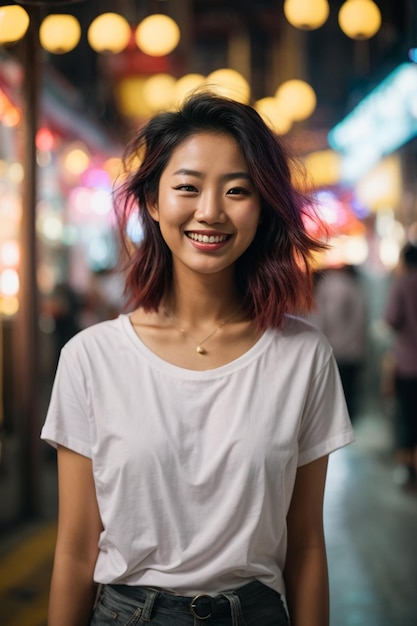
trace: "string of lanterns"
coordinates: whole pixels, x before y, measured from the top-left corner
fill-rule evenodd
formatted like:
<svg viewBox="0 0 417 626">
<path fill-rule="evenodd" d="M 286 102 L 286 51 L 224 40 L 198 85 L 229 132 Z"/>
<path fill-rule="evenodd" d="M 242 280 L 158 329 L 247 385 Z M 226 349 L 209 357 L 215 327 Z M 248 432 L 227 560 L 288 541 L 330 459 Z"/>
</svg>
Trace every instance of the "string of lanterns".
<svg viewBox="0 0 417 626">
<path fill-rule="evenodd" d="M 188 74 L 177 80 L 168 74 L 157 74 L 151 77 L 130 76 L 120 81 L 117 90 L 121 108 L 127 116 L 148 115 L 179 101 L 192 90 L 203 84 L 223 95 L 245 102 L 250 102 L 250 86 L 242 75 L 228 67 L 213 72 L 206 77 L 199 74 Z M 181 35 L 179 27 L 173 19 L 163 14 L 152 14 L 143 19 L 134 29 L 122 15 L 112 12 L 106 12 L 95 18 L 88 27 L 87 38 L 90 46 L 98 53 L 118 54 L 134 42 L 141 51 L 148 55 L 157 57 L 170 54 L 178 45 Z M 280 134 L 288 133 L 294 122 L 304 120 L 311 116 L 316 107 L 316 95 L 311 86 L 304 81 L 293 79 L 280 85 L 273 96 L 263 98 L 255 102 L 254 106 L 267 122 Z M 340 9 L 338 15 L 339 25 L 343 32 L 352 39 L 367 39 L 376 34 L 381 24 L 381 13 L 373 0 L 346 0 Z M 78 44 L 81 37 L 81 27 L 76 17 L 69 14 L 49 14 L 41 23 L 39 33 L 40 45 L 51 54 L 62 54 L 72 51 Z M 289 23 L 298 29 L 311 30 L 320 28 L 328 18 L 330 10 L 328 0 L 285 0 L 283 7 L 284 14 Z M 7 5 L 0 8 L 0 45 L 17 41 L 24 36 L 29 25 L 29 17 L 24 8 L 18 5 Z M 143 110 L 138 110 L 139 102 Z"/>
<path fill-rule="evenodd" d="M 374 36 L 378 31 L 381 25 L 381 13 L 376 3 L 372 0 L 346 0 L 339 10 L 338 15 L 338 22 L 341 29 L 348 37 L 359 40 L 368 39 Z M 328 0 L 310 0 L 307 2 L 304 0 L 285 0 L 283 8 L 285 16 L 289 23 L 295 27 L 304 30 L 314 30 L 319 28 L 327 21 L 330 10 Z"/>
<path fill-rule="evenodd" d="M 165 56 L 174 50 L 180 41 L 180 29 L 174 20 L 165 14 L 152 14 L 141 21 L 134 31 L 134 39 L 137 45 L 143 52 L 152 56 Z M 123 51 L 129 43 L 131 38 L 131 27 L 129 23 L 122 15 L 112 12 L 107 12 L 96 17 L 90 25 L 87 32 L 87 38 L 90 45 L 96 52 L 117 54 Z M 41 46 L 50 53 L 57 54 L 62 54 L 72 51 L 79 43 L 81 36 L 81 27 L 76 17 L 70 14 L 50 14 L 41 23 L 39 35 Z M 29 17 L 24 8 L 18 5 L 7 5 L 0 8 L 0 44 L 14 43 L 24 36 L 29 26 Z"/>
<path fill-rule="evenodd" d="M 180 39 L 180 29 L 173 19 L 163 14 L 152 14 L 141 21 L 135 30 L 134 39 L 139 48 L 149 55 L 159 56 L 168 54 L 176 48 Z M 378 31 L 381 25 L 381 13 L 374 0 L 346 0 L 339 10 L 338 20 L 341 30 L 349 37 L 355 39 L 367 39 L 373 37 Z M 127 20 L 118 13 L 108 12 L 100 15 L 89 25 L 87 36 L 91 47 L 98 52 L 120 52 L 127 47 L 131 36 L 131 28 Z M 71 14 L 51 14 L 43 20 L 40 33 L 41 45 L 50 52 L 57 54 L 68 52 L 75 48 L 81 38 L 81 28 L 77 19 Z M 284 14 L 289 23 L 302 30 L 314 30 L 320 28 L 328 18 L 330 9 L 328 0 L 285 0 L 283 7 Z M 29 16 L 21 5 L 6 5 L 0 8 L 0 44 L 15 42 L 23 37 L 29 25 Z"/>
</svg>

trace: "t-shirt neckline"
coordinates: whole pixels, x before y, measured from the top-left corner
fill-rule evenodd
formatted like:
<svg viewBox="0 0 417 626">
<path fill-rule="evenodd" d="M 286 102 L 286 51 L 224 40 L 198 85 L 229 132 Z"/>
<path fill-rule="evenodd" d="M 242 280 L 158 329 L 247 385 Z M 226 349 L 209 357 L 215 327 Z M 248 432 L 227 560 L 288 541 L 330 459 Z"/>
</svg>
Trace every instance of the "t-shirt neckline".
<svg viewBox="0 0 417 626">
<path fill-rule="evenodd" d="M 156 354 L 149 348 L 144 343 L 134 330 L 130 320 L 130 314 L 120 314 L 119 319 L 128 338 L 134 346 L 147 360 L 153 366 L 168 373 L 187 378 L 216 378 L 220 375 L 228 374 L 244 367 L 261 355 L 272 340 L 274 334 L 272 329 L 267 329 L 254 344 L 251 348 L 235 359 L 225 364 L 218 367 L 205 370 L 196 370 L 184 368 L 173 364 L 165 360 Z"/>
</svg>

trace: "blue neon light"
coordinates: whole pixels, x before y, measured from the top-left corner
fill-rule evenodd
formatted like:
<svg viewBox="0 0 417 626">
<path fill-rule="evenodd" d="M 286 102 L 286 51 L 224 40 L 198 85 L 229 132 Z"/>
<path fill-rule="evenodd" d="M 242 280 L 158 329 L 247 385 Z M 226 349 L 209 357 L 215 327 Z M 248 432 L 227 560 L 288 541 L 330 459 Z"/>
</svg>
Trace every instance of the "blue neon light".
<svg viewBox="0 0 417 626">
<path fill-rule="evenodd" d="M 341 169 L 343 182 L 354 182 L 362 176 L 384 156 L 391 153 L 417 135 L 417 65 L 412 63 L 405 63 L 398 67 L 365 98 L 357 105 L 353 111 L 329 132 L 328 140 L 331 147 L 342 154 Z"/>
</svg>

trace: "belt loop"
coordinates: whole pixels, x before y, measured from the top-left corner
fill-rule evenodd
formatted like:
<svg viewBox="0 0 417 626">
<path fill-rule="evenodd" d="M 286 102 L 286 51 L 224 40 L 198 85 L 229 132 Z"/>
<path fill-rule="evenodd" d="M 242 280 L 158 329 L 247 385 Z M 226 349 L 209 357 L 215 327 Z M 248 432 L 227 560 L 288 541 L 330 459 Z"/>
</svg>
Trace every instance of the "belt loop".
<svg viewBox="0 0 417 626">
<path fill-rule="evenodd" d="M 232 593 L 223 593 L 222 595 L 229 601 L 231 609 L 232 626 L 244 626 L 243 616 L 242 611 L 240 600 L 236 594 Z"/>
<path fill-rule="evenodd" d="M 151 620 L 152 613 L 154 604 L 159 594 L 158 592 L 147 588 L 146 592 L 146 596 L 142 612 L 142 621 L 147 622 Z"/>
</svg>

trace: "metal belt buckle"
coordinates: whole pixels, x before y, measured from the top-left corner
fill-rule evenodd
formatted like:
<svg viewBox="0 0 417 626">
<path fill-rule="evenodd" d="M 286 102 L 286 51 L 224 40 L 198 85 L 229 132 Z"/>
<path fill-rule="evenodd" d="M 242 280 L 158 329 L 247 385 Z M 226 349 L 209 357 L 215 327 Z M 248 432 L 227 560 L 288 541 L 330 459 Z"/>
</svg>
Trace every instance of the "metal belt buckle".
<svg viewBox="0 0 417 626">
<path fill-rule="evenodd" d="M 203 594 L 195 596 L 192 600 L 190 604 L 190 610 L 192 615 L 201 620 L 209 619 L 212 615 L 212 600 L 211 596 Z"/>
</svg>

